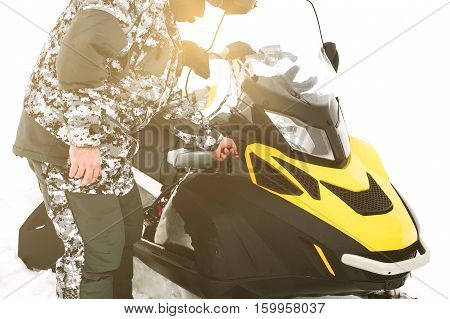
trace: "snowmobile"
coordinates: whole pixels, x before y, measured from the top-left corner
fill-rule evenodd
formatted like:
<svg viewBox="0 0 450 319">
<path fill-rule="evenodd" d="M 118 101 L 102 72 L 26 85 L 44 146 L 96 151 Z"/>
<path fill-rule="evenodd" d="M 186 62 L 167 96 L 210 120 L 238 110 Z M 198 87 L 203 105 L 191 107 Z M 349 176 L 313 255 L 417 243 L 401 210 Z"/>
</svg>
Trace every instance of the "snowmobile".
<svg viewBox="0 0 450 319">
<path fill-rule="evenodd" d="M 239 16 L 231 16 L 218 42 L 235 41 L 220 53 L 207 52 L 208 63 L 198 63 L 199 70 L 192 70 L 197 74 L 210 74 L 202 68 L 211 63 L 211 75 L 220 74 L 217 82 L 186 93 L 208 118 L 209 123 L 236 141 L 241 156 L 221 163 L 213 161 L 211 154 L 180 143 L 160 121 L 156 120 L 137 135 L 142 147 L 134 162 L 136 181 L 141 187 L 146 216 L 142 239 L 134 247 L 135 256 L 152 269 L 178 285 L 203 298 L 276 298 L 354 295 L 366 298 L 395 298 L 412 271 L 425 265 L 429 261 L 430 251 L 420 236 L 419 224 L 411 207 L 392 184 L 375 149 L 364 141 L 348 135 L 341 103 L 332 86 L 340 61 L 334 43 L 323 43 L 322 38 L 300 40 L 299 32 L 309 34 L 312 28 L 298 28 L 293 21 L 306 24 L 307 18 L 298 18 L 298 8 L 317 17 L 309 2 L 294 9 L 291 1 L 261 1 L 261 5 L 245 16 L 248 31 L 236 33 L 231 26 L 239 24 Z M 256 30 L 264 34 L 259 44 L 254 38 Z M 214 72 L 217 65 L 226 66 L 228 71 Z M 156 181 L 162 186 L 160 192 L 154 192 Z M 34 230 L 41 220 L 26 228 Z M 203 83 L 200 78 L 190 82 Z M 26 241 L 22 232 L 22 247 Z M 314 48 L 305 53 L 306 46 Z"/>
<path fill-rule="evenodd" d="M 241 157 L 216 166 L 210 154 L 193 149 L 177 148 L 176 141 L 168 141 L 158 154 L 167 154 L 160 162 L 146 159 L 149 152 L 143 152 L 137 157 L 136 168 L 153 177 L 164 185 L 162 192 L 148 211 L 142 241 L 135 245 L 135 255 L 149 267 L 198 296 L 210 298 L 231 298 L 250 297 L 279 298 L 300 296 L 347 295 L 392 297 L 392 292 L 403 286 L 411 271 L 428 263 L 430 252 L 420 237 L 417 221 L 411 208 L 393 186 L 375 150 L 367 143 L 348 135 L 341 105 L 332 88 L 326 86 L 336 77 L 339 59 L 335 44 L 319 42 L 316 48 L 297 57 L 295 49 L 285 50 L 285 45 L 263 46 L 257 52 L 245 42 L 235 42 L 222 53 L 210 53 L 211 62 L 228 64 L 230 76 L 222 75 L 219 85 L 231 88 L 222 99 L 216 96 L 215 106 L 208 107 L 210 123 L 237 141 Z M 280 25 L 274 17 L 283 4 L 278 1 L 272 4 L 264 2 L 245 18 L 247 25 L 253 23 L 264 35 L 264 24 L 270 29 Z M 139 134 L 143 141 L 163 130 L 155 124 Z M 257 13 L 265 6 L 271 13 L 271 25 Z M 210 85 L 206 100 L 211 101 L 215 85 Z M 287 4 L 279 18 L 293 22 L 285 16 Z M 292 42 L 294 32 L 290 32 L 286 42 Z M 165 132 L 156 138 L 163 141 Z M 283 41 L 277 33 L 274 40 Z M 311 30 L 296 27 L 291 30 Z M 256 20 L 248 20 L 253 13 Z M 223 78 L 231 78 L 229 85 Z M 253 43 L 250 35 L 246 42 Z M 313 39 L 306 44 L 313 46 Z"/>
</svg>

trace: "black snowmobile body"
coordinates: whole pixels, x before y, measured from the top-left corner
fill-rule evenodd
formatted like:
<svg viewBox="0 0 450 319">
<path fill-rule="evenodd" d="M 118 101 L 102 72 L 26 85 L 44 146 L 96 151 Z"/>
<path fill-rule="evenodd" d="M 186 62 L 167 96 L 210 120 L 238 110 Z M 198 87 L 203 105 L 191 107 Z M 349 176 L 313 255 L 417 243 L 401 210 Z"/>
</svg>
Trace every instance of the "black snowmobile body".
<svg viewBox="0 0 450 319">
<path fill-rule="evenodd" d="M 349 295 L 367 295 L 375 291 L 393 290 L 402 287 L 409 275 L 409 270 L 393 275 L 383 275 L 360 269 L 342 263 L 341 259 L 344 254 L 350 253 L 380 262 L 390 264 L 412 259 L 426 252 L 419 239 L 401 249 L 385 251 L 372 251 L 353 238 L 307 211 L 268 191 L 311 197 L 304 182 L 298 189 L 269 165 L 260 164 L 255 155 L 250 165 L 261 165 L 259 169 L 261 186 L 252 182 L 245 158 L 229 160 L 226 164 L 195 173 L 182 183 L 174 196 L 172 204 L 184 221 L 184 231 L 190 236 L 194 250 L 171 244 L 164 246 L 154 243 L 154 224 L 147 225 L 148 230 L 144 232 L 143 240 L 135 245 L 135 255 L 147 265 L 170 280 L 199 296 L 207 298 L 280 298 L 300 296 Z M 248 146 L 245 141 L 240 141 L 241 154 L 245 154 L 245 150 Z M 161 179 L 174 180 L 173 171 Z M 319 194 L 328 190 L 320 184 Z M 184 169 L 179 172 L 177 178 L 185 173 Z M 291 152 L 291 156 L 302 156 L 295 152 Z M 254 145 L 258 137 L 249 142 Z M 274 127 L 271 135 L 278 133 Z M 229 126 L 235 130 L 237 124 Z M 287 145 L 276 145 L 281 149 Z M 414 217 L 408 216 L 415 224 Z"/>
</svg>

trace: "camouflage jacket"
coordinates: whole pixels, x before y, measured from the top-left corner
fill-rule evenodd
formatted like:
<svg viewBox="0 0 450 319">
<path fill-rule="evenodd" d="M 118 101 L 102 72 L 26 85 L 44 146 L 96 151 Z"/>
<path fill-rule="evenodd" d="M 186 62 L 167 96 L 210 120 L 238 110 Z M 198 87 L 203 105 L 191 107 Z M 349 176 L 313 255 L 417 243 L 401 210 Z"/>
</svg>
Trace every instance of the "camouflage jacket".
<svg viewBox="0 0 450 319">
<path fill-rule="evenodd" d="M 183 142 L 207 150 L 214 150 L 222 135 L 210 127 L 188 101 L 177 86 L 178 77 L 181 71 L 181 43 L 176 25 L 167 0 L 72 0 L 61 15 L 42 51 L 31 77 L 24 101 L 24 111 L 55 137 L 70 145 L 83 146 L 100 146 L 108 149 L 111 156 L 131 159 L 137 151 L 138 144 L 131 134 L 145 127 L 157 112 L 171 124 L 172 130 Z"/>
</svg>

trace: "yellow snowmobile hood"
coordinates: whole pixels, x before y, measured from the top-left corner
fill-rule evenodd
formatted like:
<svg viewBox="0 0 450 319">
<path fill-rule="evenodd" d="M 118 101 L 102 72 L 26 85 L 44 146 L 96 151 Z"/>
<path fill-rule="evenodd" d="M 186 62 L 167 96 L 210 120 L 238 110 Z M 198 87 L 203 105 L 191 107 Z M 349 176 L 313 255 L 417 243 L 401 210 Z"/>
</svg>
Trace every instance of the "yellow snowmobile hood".
<svg viewBox="0 0 450 319">
<path fill-rule="evenodd" d="M 418 235 L 414 224 L 408 212 L 401 199 L 391 184 L 387 174 L 375 150 L 368 144 L 355 138 L 351 138 L 351 148 L 352 152 L 345 168 L 332 168 L 312 164 L 288 157 L 276 149 L 262 144 L 252 144 L 247 147 L 245 154 L 247 164 L 252 182 L 277 196 L 281 197 L 339 230 L 358 242 L 370 251 L 384 251 L 404 249 L 417 241 Z M 363 216 L 354 210 L 328 188 L 320 182 L 331 184 L 353 192 L 360 192 L 370 188 L 368 174 L 372 177 L 392 203 L 392 209 L 386 213 L 367 216 Z M 252 165 L 250 154 L 254 154 L 266 162 L 304 192 L 299 196 L 281 194 L 259 185 Z M 320 199 L 313 199 L 299 181 L 274 158 L 278 158 L 304 171 L 319 182 Z"/>
</svg>

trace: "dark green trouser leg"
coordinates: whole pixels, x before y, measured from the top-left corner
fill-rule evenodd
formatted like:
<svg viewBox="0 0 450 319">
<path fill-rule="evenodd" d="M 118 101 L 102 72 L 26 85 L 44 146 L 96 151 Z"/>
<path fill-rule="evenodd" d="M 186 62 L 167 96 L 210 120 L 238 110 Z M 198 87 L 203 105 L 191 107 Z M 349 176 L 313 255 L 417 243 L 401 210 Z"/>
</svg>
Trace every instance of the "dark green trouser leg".
<svg viewBox="0 0 450 319">
<path fill-rule="evenodd" d="M 92 299 L 97 298 L 105 299 L 116 298 L 132 298 L 133 257 L 132 246 L 141 236 L 143 221 L 143 208 L 136 184 L 126 196 L 77 194 L 71 193 L 67 194 L 69 204 L 72 210 L 85 245 L 85 262 L 80 290 L 80 297 Z"/>
<path fill-rule="evenodd" d="M 133 243 L 140 239 L 143 223 L 143 208 L 136 184 L 127 195 L 118 197 L 114 195 L 71 193 L 63 190 L 58 176 L 50 176 L 42 171 L 42 164 L 38 162 L 29 160 L 30 166 L 37 176 L 49 216 L 52 220 L 58 235 L 64 242 L 65 252 L 56 264 L 57 292 L 59 298 L 84 298 L 89 299 L 132 298 L 131 289 L 131 282 L 133 275 L 133 264 L 132 247 Z"/>
<path fill-rule="evenodd" d="M 119 198 L 121 208 L 124 222 L 125 234 L 125 245 L 120 266 L 113 274 L 113 295 L 114 299 L 129 299 L 133 298 L 132 293 L 133 263 L 133 244 L 141 238 L 143 226 L 143 217 L 144 219 L 143 209 L 138 187 L 135 185 L 133 189 L 126 195 Z"/>
<path fill-rule="evenodd" d="M 113 195 L 74 193 L 66 192 L 68 203 L 73 215 L 80 233 L 83 239 L 85 259 L 82 271 L 82 278 L 80 286 L 80 298 L 85 299 L 109 299 L 113 298 L 113 271 L 119 267 L 121 261 L 125 238 L 124 226 L 120 204 L 118 196 Z"/>
</svg>

